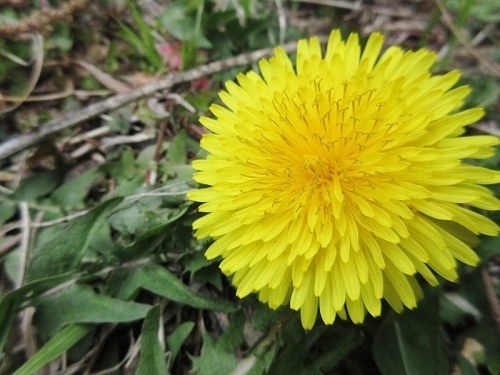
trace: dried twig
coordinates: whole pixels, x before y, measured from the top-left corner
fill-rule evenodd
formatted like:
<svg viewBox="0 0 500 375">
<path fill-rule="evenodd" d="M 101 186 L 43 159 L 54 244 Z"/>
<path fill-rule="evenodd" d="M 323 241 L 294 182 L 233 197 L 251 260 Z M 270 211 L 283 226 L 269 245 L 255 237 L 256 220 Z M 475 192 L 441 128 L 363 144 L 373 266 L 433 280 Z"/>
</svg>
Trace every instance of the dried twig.
<svg viewBox="0 0 500 375">
<path fill-rule="evenodd" d="M 93 129 L 89 131 L 73 137 L 68 140 L 67 143 L 72 144 L 80 143 L 80 142 L 84 141 L 98 137 L 101 137 L 108 134 L 112 132 L 112 130 L 110 126 L 105 125 L 98 128 Z"/>
<path fill-rule="evenodd" d="M 489 121 L 485 122 L 482 122 L 471 125 L 471 127 L 484 133 L 496 136 L 496 137 L 500 137 L 500 126 L 494 121 Z"/>
<path fill-rule="evenodd" d="M 10 236 L 4 241 L 0 244 L 0 256 L 4 255 L 7 252 L 21 241 L 23 234 L 16 234 L 18 235 Z"/>
<path fill-rule="evenodd" d="M 295 0 L 306 3 L 310 3 L 328 6 L 356 11 L 358 11 L 362 10 L 362 3 L 361 1 L 357 1 L 353 2 L 354 1 L 336 0 Z"/>
<path fill-rule="evenodd" d="M 398 3 L 398 6 L 393 6 L 393 7 L 367 3 L 363 3 L 363 0 L 354 0 L 356 1 L 348 0 L 293 0 L 298 2 L 328 6 L 336 8 L 349 10 L 353 12 L 365 12 L 369 14 L 373 14 L 398 17 L 403 18 L 420 18 L 419 14 L 415 12 L 414 7 L 403 3 L 405 2 Z"/>
<path fill-rule="evenodd" d="M 83 60 L 75 60 L 74 63 L 84 69 L 90 74 L 99 82 L 105 87 L 115 93 L 125 93 L 131 90 L 130 86 L 116 79 L 110 75 L 104 72 L 98 68 L 94 65 L 87 62 Z"/>
<path fill-rule="evenodd" d="M 20 313 L 21 317 L 20 332 L 22 337 L 22 341 L 25 346 L 26 357 L 31 358 L 38 350 L 38 344 L 36 338 L 36 330 L 32 324 L 34 313 L 35 315 L 36 310 L 33 306 L 29 306 Z"/>
<path fill-rule="evenodd" d="M 115 95 L 97 103 L 88 106 L 79 111 L 68 113 L 61 118 L 52 121 L 36 129 L 33 133 L 17 136 L 7 141 L 0 145 L 0 160 L 4 159 L 22 150 L 40 143 L 46 139 L 59 132 L 77 125 L 82 122 L 99 115 L 119 108 L 127 104 L 149 96 L 159 91 L 169 89 L 175 85 L 180 83 L 193 81 L 201 77 L 239 66 L 249 64 L 254 62 L 273 53 L 274 48 L 267 48 L 243 54 L 220 61 L 213 62 L 184 72 L 179 72 L 171 73 L 156 82 L 142 86 L 127 93 Z M 296 48 L 296 41 L 283 45 L 284 49 L 289 52 Z"/>
<path fill-rule="evenodd" d="M 144 132 L 131 135 L 126 135 L 111 137 L 106 137 L 102 139 L 101 144 L 103 149 L 104 149 L 120 144 L 124 144 L 137 143 L 146 141 L 150 140 L 154 138 L 154 134 L 148 134 L 148 132 Z"/>
<path fill-rule="evenodd" d="M 275 0 L 276 9 L 278 17 L 279 31 L 279 43 L 283 44 L 284 42 L 286 31 L 287 23 L 285 11 L 282 2 L 282 0 Z"/>
<path fill-rule="evenodd" d="M 74 96 L 78 98 L 87 98 L 93 96 L 108 96 L 111 92 L 108 90 L 76 90 L 69 84 L 63 91 L 45 94 L 35 95 L 31 95 L 25 98 L 23 97 L 3 95 L 0 99 L 6 102 L 22 103 L 29 102 L 38 102 L 51 101 L 56 100 L 63 99 L 70 96 Z"/>
</svg>

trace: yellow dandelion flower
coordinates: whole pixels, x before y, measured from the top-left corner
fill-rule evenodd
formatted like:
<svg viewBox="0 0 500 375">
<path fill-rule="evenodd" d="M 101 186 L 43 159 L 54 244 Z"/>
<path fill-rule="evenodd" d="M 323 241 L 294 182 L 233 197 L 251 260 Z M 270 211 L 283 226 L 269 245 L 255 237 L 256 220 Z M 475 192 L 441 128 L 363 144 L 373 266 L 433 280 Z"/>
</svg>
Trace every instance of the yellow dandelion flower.
<svg viewBox="0 0 500 375">
<path fill-rule="evenodd" d="M 415 307 L 422 291 L 416 278 L 417 273 L 433 286 L 438 283 L 437 274 L 450 281 L 457 280 L 457 260 L 469 265 L 477 265 L 478 257 L 471 249 L 470 239 L 479 234 L 496 235 L 499 229 L 495 223 L 468 208 L 498 210 L 500 203 L 484 185 L 500 182 L 500 173 L 466 163 L 463 159 L 479 159 L 491 156 L 499 139 L 491 136 L 462 136 L 465 127 L 482 117 L 483 109 L 459 110 L 470 89 L 466 86 L 454 87 L 460 75 L 457 70 L 438 76 L 429 72 L 437 56 L 428 50 L 408 51 L 392 46 L 381 54 L 383 35 L 373 32 L 362 51 L 357 34 L 351 34 L 345 42 L 338 31 L 332 31 L 324 55 L 317 38 L 299 41 L 295 66 L 282 48 L 276 48 L 274 57 L 260 61 L 260 73 L 238 74 L 237 83 L 228 82 L 220 97 L 225 106 L 211 105 L 214 118 L 204 117 L 199 121 L 212 132 L 202 137 L 201 146 L 209 153 L 206 159 L 193 161 L 196 182 L 209 186 L 189 192 L 189 199 L 202 203 L 199 209 L 206 214 L 193 223 L 198 239 L 209 236 L 216 239 L 206 252 L 207 259 L 222 257 L 221 270 L 232 277 L 239 298 L 254 293 L 273 309 L 288 303 L 292 309 L 299 310 L 303 326 L 309 329 L 314 325 L 318 311 L 326 324 L 332 324 L 337 316 L 360 324 L 367 313 L 378 316 L 384 299 L 397 311 Z"/>
</svg>

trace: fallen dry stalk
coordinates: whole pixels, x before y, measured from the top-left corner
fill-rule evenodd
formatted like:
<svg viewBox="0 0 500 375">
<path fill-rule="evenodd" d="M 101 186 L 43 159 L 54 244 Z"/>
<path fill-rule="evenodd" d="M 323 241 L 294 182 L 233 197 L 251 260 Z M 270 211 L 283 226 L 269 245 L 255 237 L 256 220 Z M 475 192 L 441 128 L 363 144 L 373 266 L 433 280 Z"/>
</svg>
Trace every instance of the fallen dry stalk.
<svg viewBox="0 0 500 375">
<path fill-rule="evenodd" d="M 190 82 L 199 78 L 239 66 L 252 63 L 264 57 L 269 56 L 273 53 L 274 48 L 267 48 L 243 54 L 220 61 L 214 62 L 194 68 L 188 71 L 171 73 L 153 83 L 145 85 L 122 94 L 118 94 L 96 103 L 90 105 L 78 111 L 67 113 L 61 118 L 51 121 L 44 125 L 42 125 L 29 134 L 21 135 L 14 137 L 0 145 L 0 160 L 7 158 L 27 148 L 38 144 L 57 133 L 70 128 L 98 115 L 117 109 L 127 104 L 141 99 L 160 91 L 169 89 L 175 85 L 186 82 Z M 296 42 L 291 42 L 282 46 L 288 53 L 296 48 Z"/>
</svg>

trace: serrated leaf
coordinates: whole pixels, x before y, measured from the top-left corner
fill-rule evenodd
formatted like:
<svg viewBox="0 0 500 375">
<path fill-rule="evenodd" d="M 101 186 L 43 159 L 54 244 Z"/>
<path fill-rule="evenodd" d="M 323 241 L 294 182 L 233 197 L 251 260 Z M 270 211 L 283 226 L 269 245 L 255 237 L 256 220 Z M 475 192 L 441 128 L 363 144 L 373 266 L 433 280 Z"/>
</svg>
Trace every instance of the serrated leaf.
<svg viewBox="0 0 500 375">
<path fill-rule="evenodd" d="M 143 191 L 137 194 L 135 199 L 130 199 L 122 204 L 110 217 L 108 221 L 113 228 L 124 234 L 132 234 L 137 236 L 157 234 L 159 232 L 164 232 L 164 228 L 169 224 L 175 221 L 185 214 L 191 203 L 186 201 L 184 193 L 191 188 L 184 182 L 175 180 L 166 184 L 159 189 L 155 189 L 152 191 Z"/>
<path fill-rule="evenodd" d="M 278 357 L 274 360 L 268 373 L 275 375 L 285 375 L 289 374 L 306 375 L 321 374 L 328 373 L 360 343 L 362 339 L 361 331 L 355 327 L 350 326 L 348 327 L 338 325 L 333 327 L 319 326 L 315 327 L 312 331 L 302 336 L 295 332 L 292 339 L 285 340 L 285 344 Z M 322 347 L 321 354 L 317 354 L 312 358 L 313 346 Z"/>
<path fill-rule="evenodd" d="M 119 291 L 117 295 L 121 298 L 126 299 L 133 295 L 140 287 L 172 301 L 184 304 L 196 308 L 228 312 L 233 312 L 237 309 L 236 305 L 228 301 L 218 298 L 204 296 L 193 291 L 173 274 L 165 268 L 159 265 L 153 264 L 147 264 L 133 270 L 129 271 L 122 283 Z"/>
<path fill-rule="evenodd" d="M 11 326 L 19 305 L 30 297 L 32 298 L 74 277 L 74 273 L 67 273 L 67 274 L 41 279 L 31 283 L 27 284 L 20 288 L 10 292 L 0 301 L 0 352 L 3 351 L 4 346 L 10 330 Z"/>
<path fill-rule="evenodd" d="M 51 361 L 64 353 L 90 332 L 91 328 L 84 325 L 71 325 L 58 332 L 54 337 L 53 337 L 32 357 L 17 370 L 13 375 L 31 375 L 33 374 Z"/>
<path fill-rule="evenodd" d="M 163 230 L 167 225 L 181 217 L 187 210 L 189 206 L 185 205 L 175 208 L 163 208 L 159 207 L 161 203 L 161 199 L 156 198 L 160 202 L 153 206 L 147 204 L 147 199 L 143 199 L 139 201 L 133 202 L 119 209 L 109 218 L 109 222 L 112 227 L 122 233 L 140 236 L 149 233 L 151 236 L 159 230 Z"/>
<path fill-rule="evenodd" d="M 305 370 L 305 361 L 311 345 L 318 339 L 324 328 L 320 327 L 310 332 L 310 334 L 303 337 L 296 341 L 288 341 L 282 350 L 280 354 L 275 360 L 271 366 L 270 373 L 278 375 L 284 375 L 294 373 L 299 374 L 303 374 Z"/>
<path fill-rule="evenodd" d="M 164 358 L 164 351 L 158 339 L 158 332 L 160 328 L 159 324 L 160 318 L 160 311 L 159 306 L 154 306 L 147 314 L 142 327 L 141 347 L 139 361 L 136 375 L 164 375 L 169 373 Z"/>
<path fill-rule="evenodd" d="M 54 296 L 48 296 L 41 300 L 36 305 L 37 309 L 34 320 L 39 332 L 50 336 L 66 325 L 74 323 L 114 323 L 134 321 L 145 317 L 151 306 L 139 303 L 125 301 L 113 298 L 106 295 L 96 293 L 90 287 L 82 285 L 75 285 Z"/>
<path fill-rule="evenodd" d="M 449 373 L 448 360 L 441 328 L 441 323 L 438 313 L 438 302 L 435 295 L 429 295 L 415 310 L 407 311 L 400 315 L 392 312 L 380 325 L 373 340 L 373 355 L 379 369 L 384 375 L 440 375 Z"/>
<path fill-rule="evenodd" d="M 327 339 L 325 344 L 320 346 L 324 347 L 332 341 L 335 343 L 330 349 L 316 358 L 311 364 L 307 365 L 303 375 L 305 375 L 317 372 L 322 374 L 332 369 L 339 363 L 356 347 L 361 344 L 363 337 L 360 330 L 352 328 L 345 331 L 337 336 L 329 335 L 327 336 L 334 337 L 334 340 Z M 321 337 L 324 341 L 326 334 Z"/>
<path fill-rule="evenodd" d="M 77 268 L 81 261 L 94 230 L 99 224 L 99 219 L 117 205 L 123 199 L 119 198 L 115 198 L 105 202 L 98 206 L 88 213 L 71 221 L 68 225 L 64 227 L 52 238 L 40 246 L 35 253 L 32 260 L 27 269 L 27 280 L 35 280 L 46 277 L 62 274 Z"/>
<path fill-rule="evenodd" d="M 203 343 L 202 350 L 199 358 L 192 358 L 194 372 L 198 375 L 210 375 L 231 374 L 238 364 L 238 361 L 234 352 L 227 351 L 217 345 L 216 341 L 211 338 L 209 333 L 205 332 L 202 333 Z"/>
</svg>

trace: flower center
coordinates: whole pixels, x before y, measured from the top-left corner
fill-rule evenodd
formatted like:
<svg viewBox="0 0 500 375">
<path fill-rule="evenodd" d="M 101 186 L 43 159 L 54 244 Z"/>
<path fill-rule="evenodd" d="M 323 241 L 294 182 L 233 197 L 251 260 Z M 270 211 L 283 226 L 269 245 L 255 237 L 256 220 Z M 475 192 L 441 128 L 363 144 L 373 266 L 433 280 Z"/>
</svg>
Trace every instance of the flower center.
<svg viewBox="0 0 500 375">
<path fill-rule="evenodd" d="M 330 202 L 335 199 L 342 202 L 344 195 L 342 186 L 344 181 L 346 178 L 346 172 L 342 166 L 342 161 L 333 159 L 334 160 L 326 160 L 316 155 L 305 155 L 303 169 L 304 167 L 305 176 L 308 181 L 308 186 L 311 193 L 320 194 L 325 202 Z"/>
<path fill-rule="evenodd" d="M 332 179 L 336 173 L 336 169 L 333 164 L 324 160 L 316 155 L 304 155 L 304 170 L 317 182 L 322 184 L 332 180 Z"/>
</svg>

